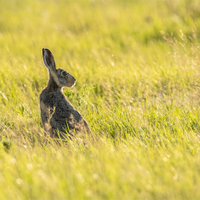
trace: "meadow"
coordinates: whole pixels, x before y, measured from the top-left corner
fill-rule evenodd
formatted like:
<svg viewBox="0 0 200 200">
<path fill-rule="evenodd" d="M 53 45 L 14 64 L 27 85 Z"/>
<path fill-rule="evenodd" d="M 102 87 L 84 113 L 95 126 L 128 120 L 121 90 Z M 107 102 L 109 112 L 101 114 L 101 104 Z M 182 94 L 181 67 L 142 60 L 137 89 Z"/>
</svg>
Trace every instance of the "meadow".
<svg viewBox="0 0 200 200">
<path fill-rule="evenodd" d="M 200 78 L 200 5 L 198 0 L 126 0 L 65 0 L 0 0 L 0 199 L 124 199 L 200 199 L 200 193 Z M 58 144 L 55 140 L 44 135 L 43 129 L 40 117 L 39 100 L 39 94 L 46 85 L 48 80 L 48 72 L 42 60 L 42 47 L 50 49 L 54 55 L 57 66 L 66 70 L 78 80 L 74 88 L 64 89 L 64 93 L 77 110 L 81 112 L 90 125 L 95 138 L 87 147 L 77 141 L 62 141 Z"/>
</svg>

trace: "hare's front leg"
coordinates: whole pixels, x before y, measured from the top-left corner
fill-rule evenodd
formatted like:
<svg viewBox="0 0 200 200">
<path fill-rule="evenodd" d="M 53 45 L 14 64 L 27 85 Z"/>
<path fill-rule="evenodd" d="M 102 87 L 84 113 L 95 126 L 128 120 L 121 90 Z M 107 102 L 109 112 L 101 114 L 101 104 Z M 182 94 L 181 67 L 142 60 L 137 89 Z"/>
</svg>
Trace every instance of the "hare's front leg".
<svg viewBox="0 0 200 200">
<path fill-rule="evenodd" d="M 47 134 L 51 137 L 53 137 L 55 134 L 55 132 L 52 127 L 50 123 L 50 111 L 45 104 L 41 101 L 40 103 L 41 117 L 45 133 L 46 134 Z"/>
</svg>

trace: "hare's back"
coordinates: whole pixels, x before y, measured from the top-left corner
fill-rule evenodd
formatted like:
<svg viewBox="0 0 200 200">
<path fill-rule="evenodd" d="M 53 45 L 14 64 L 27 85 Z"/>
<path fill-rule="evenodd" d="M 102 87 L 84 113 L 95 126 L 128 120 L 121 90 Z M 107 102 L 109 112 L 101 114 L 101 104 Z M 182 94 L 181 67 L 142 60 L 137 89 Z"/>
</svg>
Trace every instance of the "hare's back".
<svg viewBox="0 0 200 200">
<path fill-rule="evenodd" d="M 59 102 L 59 106 L 56 109 L 54 114 L 52 118 L 53 118 L 52 120 L 57 122 L 58 126 L 61 127 L 66 127 L 66 126 L 73 132 L 74 132 L 74 129 L 76 133 L 81 132 L 85 132 L 86 130 L 89 134 L 89 127 L 86 121 L 80 113 L 71 105 L 67 103 L 66 104 L 63 102 Z"/>
<path fill-rule="evenodd" d="M 66 98 L 63 94 L 63 93 L 59 91 L 55 91 L 52 93 L 50 93 L 44 89 L 40 95 L 40 103 L 50 110 L 49 120 L 51 125 L 53 129 L 58 130 L 64 133 L 67 129 L 71 134 L 77 133 L 77 134 L 85 132 L 89 133 L 91 132 L 87 122 L 86 121 L 83 117 L 72 105 Z"/>
</svg>

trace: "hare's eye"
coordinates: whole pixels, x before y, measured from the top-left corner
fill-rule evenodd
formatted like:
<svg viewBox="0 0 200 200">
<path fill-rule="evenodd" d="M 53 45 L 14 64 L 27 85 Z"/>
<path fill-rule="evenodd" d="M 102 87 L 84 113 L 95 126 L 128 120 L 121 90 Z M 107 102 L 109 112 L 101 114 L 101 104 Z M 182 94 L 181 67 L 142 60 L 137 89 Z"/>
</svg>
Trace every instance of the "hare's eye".
<svg viewBox="0 0 200 200">
<path fill-rule="evenodd" d="M 62 76 L 66 76 L 67 74 L 67 72 L 66 71 L 62 71 L 61 74 Z"/>
</svg>

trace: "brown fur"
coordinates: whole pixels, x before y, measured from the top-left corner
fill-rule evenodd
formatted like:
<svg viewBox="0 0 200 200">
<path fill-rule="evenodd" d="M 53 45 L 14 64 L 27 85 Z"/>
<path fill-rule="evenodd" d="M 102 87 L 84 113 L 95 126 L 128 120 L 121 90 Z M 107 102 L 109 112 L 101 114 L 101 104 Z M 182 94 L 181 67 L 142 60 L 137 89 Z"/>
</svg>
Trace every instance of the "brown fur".
<svg viewBox="0 0 200 200">
<path fill-rule="evenodd" d="M 87 134 L 91 134 L 91 131 L 86 120 L 82 116 L 72 105 L 66 98 L 62 92 L 62 87 L 71 87 L 75 84 L 76 80 L 72 75 L 61 69 L 56 69 L 55 61 L 51 52 L 47 49 L 43 49 L 43 59 L 45 64 L 48 69 L 49 73 L 49 79 L 47 87 L 43 89 L 40 95 L 40 100 L 41 118 L 43 123 L 44 129 L 51 137 L 57 137 L 64 134 L 68 133 L 72 136 L 84 136 Z"/>
</svg>

